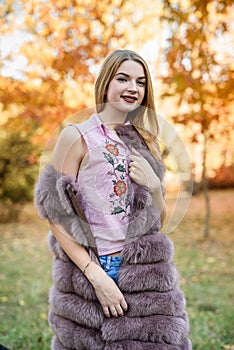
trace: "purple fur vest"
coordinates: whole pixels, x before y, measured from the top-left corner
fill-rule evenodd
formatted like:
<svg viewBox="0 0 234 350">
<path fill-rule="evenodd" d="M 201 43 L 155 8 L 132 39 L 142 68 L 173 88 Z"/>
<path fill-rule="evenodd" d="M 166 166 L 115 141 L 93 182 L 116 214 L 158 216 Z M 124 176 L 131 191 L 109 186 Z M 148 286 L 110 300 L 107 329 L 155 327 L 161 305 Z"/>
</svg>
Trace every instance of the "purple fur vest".
<svg viewBox="0 0 234 350">
<path fill-rule="evenodd" d="M 54 333 L 51 349 L 56 350 L 179 350 L 192 350 L 191 342 L 188 338 L 189 328 L 188 318 L 185 309 L 185 298 L 179 287 L 177 270 L 172 261 L 174 251 L 172 242 L 167 236 L 159 232 L 161 227 L 160 214 L 152 203 L 152 198 L 146 187 L 140 186 L 132 182 L 132 190 L 131 217 L 122 256 L 122 263 L 119 274 L 119 287 L 125 297 L 129 309 L 124 316 L 116 318 L 106 318 L 96 297 L 93 287 L 77 266 L 67 256 L 50 231 L 49 238 L 49 245 L 53 255 L 53 286 L 50 292 L 50 305 L 49 322 Z M 55 223 L 60 223 L 73 237 L 76 241 L 89 249 L 91 256 L 96 259 L 88 245 L 87 238 L 82 228 L 79 218 L 75 215 L 65 192 L 65 187 L 69 182 L 76 188 L 76 179 L 72 176 L 66 176 L 56 171 L 50 163 L 45 169 L 40 176 L 35 189 L 35 203 L 41 217 L 48 219 Z M 136 148 L 148 161 L 161 180 L 164 173 L 164 168 L 161 162 L 152 156 L 142 138 L 132 125 L 118 126 L 119 136 L 127 146 Z"/>
</svg>

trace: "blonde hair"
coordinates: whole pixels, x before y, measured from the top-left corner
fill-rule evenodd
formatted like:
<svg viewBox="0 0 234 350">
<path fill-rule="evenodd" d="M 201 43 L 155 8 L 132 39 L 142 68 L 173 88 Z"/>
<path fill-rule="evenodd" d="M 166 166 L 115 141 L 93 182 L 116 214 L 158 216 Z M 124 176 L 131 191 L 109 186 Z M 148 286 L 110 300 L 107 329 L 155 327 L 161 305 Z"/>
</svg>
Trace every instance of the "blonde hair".
<svg viewBox="0 0 234 350">
<path fill-rule="evenodd" d="M 135 52 L 130 50 L 115 50 L 107 56 L 103 63 L 95 83 L 95 94 L 96 110 L 98 114 L 104 109 L 104 105 L 106 101 L 106 94 L 110 82 L 113 78 L 120 65 L 127 60 L 132 60 L 142 65 L 146 78 L 145 94 L 141 105 L 132 112 L 128 113 L 127 117 L 137 129 L 153 154 L 158 158 L 159 154 L 157 146 L 155 142 L 157 138 L 159 129 L 155 108 L 153 90 L 151 78 L 147 64 L 142 57 Z"/>
</svg>

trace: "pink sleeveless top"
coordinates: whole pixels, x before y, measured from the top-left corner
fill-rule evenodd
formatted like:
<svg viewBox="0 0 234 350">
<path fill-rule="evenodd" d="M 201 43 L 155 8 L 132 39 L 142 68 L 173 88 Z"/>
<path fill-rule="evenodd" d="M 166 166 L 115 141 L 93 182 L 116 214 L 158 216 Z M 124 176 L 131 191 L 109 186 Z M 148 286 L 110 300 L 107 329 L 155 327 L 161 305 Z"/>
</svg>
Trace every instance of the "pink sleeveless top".
<svg viewBox="0 0 234 350">
<path fill-rule="evenodd" d="M 101 120 L 97 114 L 93 114 L 87 121 L 75 125 L 82 135 L 88 148 L 88 162 L 79 170 L 78 177 L 78 181 L 79 195 L 82 207 L 89 223 L 93 234 L 95 238 L 99 255 L 106 255 L 117 252 L 122 250 L 126 235 L 129 220 L 130 204 L 130 179 L 128 173 L 128 158 L 130 151 L 113 130 L 109 129 Z"/>
</svg>

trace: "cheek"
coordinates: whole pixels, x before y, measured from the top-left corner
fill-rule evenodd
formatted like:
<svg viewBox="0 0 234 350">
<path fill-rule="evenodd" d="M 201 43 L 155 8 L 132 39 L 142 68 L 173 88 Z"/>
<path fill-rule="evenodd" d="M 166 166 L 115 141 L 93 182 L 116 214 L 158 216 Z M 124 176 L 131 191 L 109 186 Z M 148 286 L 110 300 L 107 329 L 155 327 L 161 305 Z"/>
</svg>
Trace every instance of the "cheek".
<svg viewBox="0 0 234 350">
<path fill-rule="evenodd" d="M 141 99 L 141 103 L 145 100 L 146 96 L 146 90 L 145 89 L 141 91 L 140 95 Z"/>
<path fill-rule="evenodd" d="M 112 83 L 110 83 L 107 90 L 106 95 L 106 96 L 108 100 L 112 98 L 115 93 L 116 89 L 115 85 Z"/>
<path fill-rule="evenodd" d="M 113 99 L 111 91 L 107 91 L 106 98 L 106 102 L 109 102 Z"/>
</svg>

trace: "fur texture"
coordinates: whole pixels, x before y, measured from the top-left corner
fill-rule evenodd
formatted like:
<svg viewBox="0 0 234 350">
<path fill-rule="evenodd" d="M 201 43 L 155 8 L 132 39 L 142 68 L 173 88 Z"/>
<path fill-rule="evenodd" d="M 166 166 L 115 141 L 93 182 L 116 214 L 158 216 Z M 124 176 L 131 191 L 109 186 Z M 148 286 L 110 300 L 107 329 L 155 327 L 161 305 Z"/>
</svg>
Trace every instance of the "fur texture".
<svg viewBox="0 0 234 350">
<path fill-rule="evenodd" d="M 120 289 L 125 292 L 153 291 L 165 292 L 172 289 L 176 286 L 177 280 L 177 271 L 173 263 L 169 262 L 165 262 L 161 263 L 144 265 L 137 264 L 133 265 L 125 266 L 120 269 L 119 276 L 118 280 Z"/>
<path fill-rule="evenodd" d="M 139 340 L 145 342 L 159 343 L 163 343 L 179 345 L 183 342 L 188 333 L 188 326 L 186 314 L 184 313 L 182 317 L 177 317 L 156 315 L 145 317 L 129 318 L 128 316 L 124 316 L 120 318 L 114 319 L 112 318 L 105 321 L 102 327 L 102 333 L 104 340 L 111 342 L 115 341 L 131 339 L 134 340 Z"/>
<path fill-rule="evenodd" d="M 185 308 L 185 299 L 182 291 L 178 287 L 164 293 L 160 292 L 149 292 L 141 293 L 143 292 L 135 293 L 125 293 L 125 299 L 129 307 L 128 313 L 128 317 L 143 317 L 153 315 L 165 315 L 165 309 L 168 316 L 182 316 Z"/>
<path fill-rule="evenodd" d="M 39 215 L 43 218 L 47 219 L 55 224 L 60 224 L 64 227 L 66 231 L 70 233 L 74 239 L 82 245 L 88 248 L 88 243 L 86 235 L 83 231 L 80 219 L 75 215 L 67 197 L 66 198 L 65 190 L 66 184 L 70 183 L 74 187 L 76 186 L 76 182 L 74 177 L 70 176 L 66 176 L 56 171 L 50 163 L 44 170 L 39 179 L 36 185 L 35 190 L 34 201 L 35 205 L 38 209 Z"/>
<path fill-rule="evenodd" d="M 117 343 L 111 343 L 106 345 L 104 349 L 107 350 L 158 350 L 186 350 L 191 349 L 191 343 L 190 341 L 186 339 L 183 344 L 179 346 L 177 345 L 164 344 L 147 342 L 133 341 L 131 340 L 121 341 Z M 61 349 L 57 349 L 55 350 L 59 350 Z"/>
<path fill-rule="evenodd" d="M 168 237 L 160 233 L 161 224 L 159 212 L 153 205 L 151 196 L 147 188 L 132 183 L 131 216 L 126 239 L 122 255 L 122 264 L 119 275 L 119 286 L 125 297 L 128 304 L 128 310 L 123 317 L 107 319 L 104 315 L 93 288 L 89 281 L 69 258 L 59 245 L 52 233 L 49 234 L 49 246 L 53 256 L 53 286 L 50 292 L 50 305 L 49 322 L 54 333 L 51 348 L 55 350 L 149 350 L 192 350 L 191 344 L 188 339 L 189 327 L 188 317 L 185 311 L 185 298 L 178 286 L 178 272 L 172 261 L 174 253 L 173 244 Z M 41 175 L 35 190 L 35 203 L 41 216 L 63 226 L 71 235 L 73 239 L 89 249 L 87 240 L 80 221 L 73 211 L 65 192 L 66 183 L 70 183 L 76 188 L 76 179 L 71 176 L 66 176 L 57 172 L 52 165 L 48 165 Z M 127 125 L 118 128 L 119 135 L 128 146 L 136 148 L 149 162 L 158 176 L 162 180 L 164 169 L 162 163 L 153 157 L 134 127 Z"/>
<path fill-rule="evenodd" d="M 134 241 L 130 244 L 125 244 L 123 252 L 123 266 L 126 262 L 129 264 L 137 264 L 135 263 L 142 264 L 153 263 L 171 261 L 174 255 L 174 250 L 172 242 L 165 235 L 161 234 L 150 234 L 142 236 L 140 239 Z"/>
<path fill-rule="evenodd" d="M 49 321 L 50 325 L 56 336 L 53 341 L 59 349 L 63 345 L 62 349 L 77 349 L 81 350 L 85 349 L 93 349 L 100 350 L 104 349 L 105 344 L 101 336 L 101 332 L 91 328 L 83 327 L 78 324 L 58 315 L 51 308 L 49 315 Z M 57 350 L 56 346 L 51 348 L 54 350 Z"/>
</svg>

